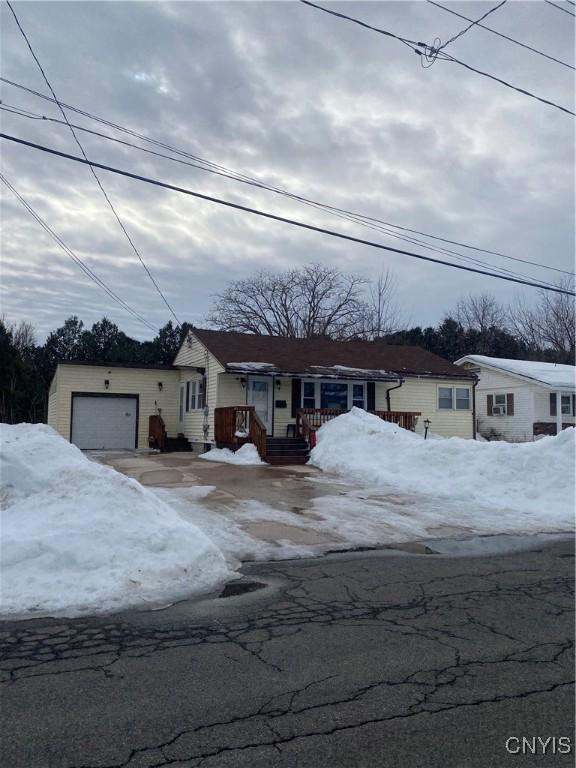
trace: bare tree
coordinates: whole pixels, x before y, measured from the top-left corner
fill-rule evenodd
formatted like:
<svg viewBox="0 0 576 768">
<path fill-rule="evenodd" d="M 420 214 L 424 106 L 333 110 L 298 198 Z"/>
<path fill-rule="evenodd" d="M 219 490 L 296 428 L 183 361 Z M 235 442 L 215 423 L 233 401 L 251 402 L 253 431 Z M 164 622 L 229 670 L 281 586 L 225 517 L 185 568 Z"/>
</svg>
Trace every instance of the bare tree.
<svg viewBox="0 0 576 768">
<path fill-rule="evenodd" d="M 317 336 L 345 339 L 357 336 L 357 321 L 365 311 L 364 288 L 366 281 L 357 275 L 343 273 L 316 263 L 280 273 L 261 271 L 253 278 L 235 281 L 215 296 L 214 306 L 207 317 L 207 321 L 219 329 L 264 335 L 276 335 L 301 338 Z"/>
<path fill-rule="evenodd" d="M 21 321 L 17 326 L 14 322 L 10 327 L 13 337 L 13 341 L 14 345 L 21 354 L 35 347 L 35 333 L 33 325 L 27 321 Z"/>
<path fill-rule="evenodd" d="M 540 290 L 537 303 L 533 306 L 529 306 L 524 299 L 518 298 L 509 310 L 509 320 L 513 333 L 521 340 L 529 346 L 536 349 L 548 349 L 552 351 L 559 362 L 574 363 L 576 339 L 575 297 L 569 295 Z M 574 279 L 567 277 L 559 282 L 557 286 L 567 290 L 574 290 Z"/>
<path fill-rule="evenodd" d="M 380 273 L 376 283 L 370 284 L 362 313 L 360 314 L 357 325 L 357 336 L 366 339 L 376 339 L 400 329 L 400 309 L 395 299 L 397 287 L 397 282 L 394 276 L 387 270 Z"/>
<path fill-rule="evenodd" d="M 471 294 L 467 297 L 458 301 L 454 312 L 455 318 L 466 330 L 475 330 L 483 334 L 494 328 L 501 329 L 507 326 L 507 315 L 506 310 L 492 294 L 485 292 L 477 294 Z"/>
</svg>

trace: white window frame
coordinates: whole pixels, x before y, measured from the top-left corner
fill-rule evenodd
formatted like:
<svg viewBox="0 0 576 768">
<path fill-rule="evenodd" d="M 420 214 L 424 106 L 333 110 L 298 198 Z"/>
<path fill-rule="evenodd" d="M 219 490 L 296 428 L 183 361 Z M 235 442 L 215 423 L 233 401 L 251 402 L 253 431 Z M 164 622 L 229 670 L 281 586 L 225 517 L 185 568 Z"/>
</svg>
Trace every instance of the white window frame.
<svg viewBox="0 0 576 768">
<path fill-rule="evenodd" d="M 574 415 L 572 411 L 572 394 L 561 394 L 560 399 L 560 415 L 572 416 Z M 564 400 L 568 398 L 568 409 L 566 412 L 564 409 Z"/>
<path fill-rule="evenodd" d="M 363 389 L 363 404 L 362 408 L 366 410 L 367 404 L 367 382 L 364 380 L 352 380 L 324 379 L 302 379 L 301 396 L 301 408 L 308 407 L 304 405 L 304 400 L 309 398 L 304 396 L 305 384 L 310 384 L 314 385 L 314 391 L 315 409 L 321 409 L 321 384 L 346 384 L 348 388 L 347 395 L 347 409 L 350 410 L 353 406 L 354 397 L 353 396 L 353 389 L 354 385 L 361 385 Z"/>
<path fill-rule="evenodd" d="M 466 386 L 450 385 L 446 385 L 438 385 L 437 390 L 437 394 L 436 407 L 437 411 L 444 412 L 448 411 L 469 412 L 472 410 L 472 403 L 471 388 Z M 457 389 L 468 391 L 468 404 L 467 408 L 456 408 L 457 403 L 456 392 Z M 449 408 L 440 406 L 440 390 L 451 390 L 451 405 Z"/>
<path fill-rule="evenodd" d="M 205 402 L 205 393 L 203 390 L 203 378 L 197 379 L 189 379 L 189 394 L 188 411 L 201 410 L 204 408 Z"/>
<path fill-rule="evenodd" d="M 492 393 L 493 403 L 493 407 L 503 407 L 503 415 L 506 416 L 507 414 L 507 401 L 508 403 L 507 393 Z M 497 397 L 503 398 L 503 403 L 498 403 L 496 400 Z M 492 414 L 487 414 L 491 416 L 495 415 L 493 412 Z"/>
</svg>

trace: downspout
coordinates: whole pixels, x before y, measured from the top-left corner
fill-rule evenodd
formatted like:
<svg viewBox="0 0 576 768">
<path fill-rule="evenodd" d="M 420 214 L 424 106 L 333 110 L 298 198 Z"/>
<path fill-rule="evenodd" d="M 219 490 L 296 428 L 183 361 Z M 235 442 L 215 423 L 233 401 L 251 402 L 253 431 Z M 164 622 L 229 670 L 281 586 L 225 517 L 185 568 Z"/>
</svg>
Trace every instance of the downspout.
<svg viewBox="0 0 576 768">
<path fill-rule="evenodd" d="M 400 381 L 396 386 L 388 388 L 386 390 L 387 412 L 391 412 L 391 409 L 390 392 L 401 387 L 404 383 L 404 379 L 400 379 Z"/>
<path fill-rule="evenodd" d="M 473 428 L 473 438 L 475 441 L 477 436 L 476 415 L 476 388 L 479 383 L 479 378 L 476 378 L 475 382 L 474 382 L 472 387 L 473 391 L 472 404 Z"/>
<path fill-rule="evenodd" d="M 271 426 L 271 435 L 274 436 L 275 416 L 276 391 L 276 378 L 274 374 L 272 377 L 272 403 Z"/>
</svg>

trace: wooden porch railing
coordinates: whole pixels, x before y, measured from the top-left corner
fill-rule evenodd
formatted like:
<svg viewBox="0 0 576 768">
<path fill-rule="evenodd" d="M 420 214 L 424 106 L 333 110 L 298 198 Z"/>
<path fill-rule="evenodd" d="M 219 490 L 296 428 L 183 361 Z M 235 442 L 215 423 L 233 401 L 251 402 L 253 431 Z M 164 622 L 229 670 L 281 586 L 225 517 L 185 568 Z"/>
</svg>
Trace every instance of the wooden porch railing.
<svg viewBox="0 0 576 768">
<path fill-rule="evenodd" d="M 296 419 L 296 433 L 306 439 L 311 449 L 316 443 L 316 431 L 325 423 L 338 416 L 348 412 L 347 410 L 335 409 L 298 409 Z M 413 412 L 383 411 L 368 411 L 388 422 L 396 423 L 403 428 L 411 431 L 415 431 L 417 418 L 421 415 L 421 412 Z"/>
<path fill-rule="evenodd" d="M 161 416 L 156 414 L 149 417 L 149 446 L 163 451 L 165 447 L 166 439 L 166 431 L 165 424 Z"/>
<path fill-rule="evenodd" d="M 311 450 L 316 444 L 316 431 L 317 427 L 313 426 L 308 413 L 301 409 L 297 411 L 296 422 L 296 434 L 301 436 L 308 444 Z"/>
<path fill-rule="evenodd" d="M 405 429 L 411 431 L 415 431 L 417 419 L 421 414 L 421 412 L 409 412 L 387 411 L 373 411 L 373 413 L 386 421 L 394 423 Z"/>
<path fill-rule="evenodd" d="M 235 450 L 248 441 L 254 443 L 262 460 L 265 460 L 266 454 L 267 437 L 266 428 L 256 412 L 254 406 L 217 407 L 214 412 L 214 434 L 216 445 L 220 447 L 228 447 Z"/>
</svg>

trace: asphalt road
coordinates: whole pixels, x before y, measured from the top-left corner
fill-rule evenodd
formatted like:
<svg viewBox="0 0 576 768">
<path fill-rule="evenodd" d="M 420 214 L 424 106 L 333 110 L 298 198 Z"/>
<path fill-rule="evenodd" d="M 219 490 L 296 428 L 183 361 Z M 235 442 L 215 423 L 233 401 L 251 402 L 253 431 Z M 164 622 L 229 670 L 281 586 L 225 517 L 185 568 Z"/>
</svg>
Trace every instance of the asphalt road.
<svg viewBox="0 0 576 768">
<path fill-rule="evenodd" d="M 574 754 L 558 754 L 560 736 L 573 738 L 573 545 L 562 542 L 515 554 L 469 558 L 375 552 L 247 566 L 245 578 L 268 585 L 260 591 L 193 604 L 183 603 L 162 611 L 73 620 L 52 619 L 5 623 L 0 628 L 2 659 L 2 765 L 12 768 L 57 768 L 183 766 L 273 768 L 373 767 L 440 768 L 573 766 Z M 522 737 L 548 739 L 547 754 L 510 754 L 505 748 L 521 749 Z"/>
</svg>

